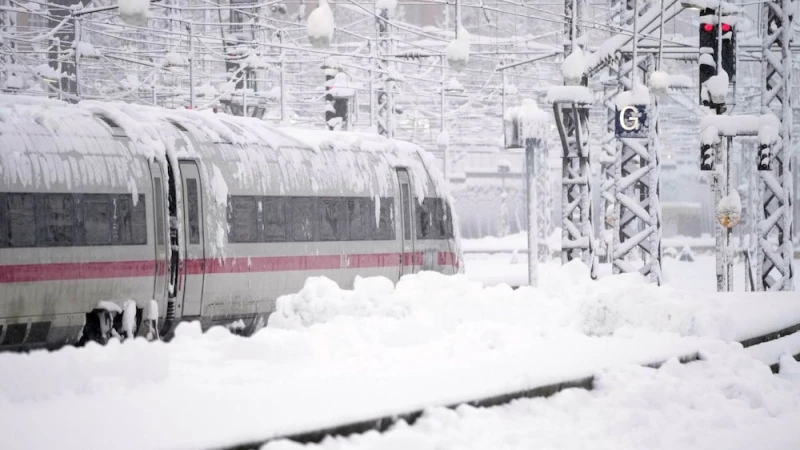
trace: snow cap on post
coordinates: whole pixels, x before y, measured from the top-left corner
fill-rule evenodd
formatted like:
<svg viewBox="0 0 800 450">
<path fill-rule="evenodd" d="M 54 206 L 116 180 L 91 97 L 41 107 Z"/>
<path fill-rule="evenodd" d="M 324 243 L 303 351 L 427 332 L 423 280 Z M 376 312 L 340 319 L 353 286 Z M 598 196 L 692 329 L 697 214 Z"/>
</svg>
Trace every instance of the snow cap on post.
<svg viewBox="0 0 800 450">
<path fill-rule="evenodd" d="M 460 24 L 458 26 L 458 37 L 452 41 L 448 45 L 446 49 L 446 55 L 450 68 L 458 72 L 459 72 L 465 69 L 469 61 L 470 43 L 470 36 L 467 30 Z"/>
<path fill-rule="evenodd" d="M 651 91 L 655 96 L 659 97 L 665 94 L 671 85 L 671 77 L 667 72 L 663 71 L 655 71 L 650 74 L 649 80 L 649 87 Z"/>
<path fill-rule="evenodd" d="M 375 7 L 378 11 L 382 10 L 386 10 L 388 19 L 389 18 L 393 17 L 396 11 L 397 4 L 397 0 L 376 0 Z"/>
<path fill-rule="evenodd" d="M 146 27 L 148 18 L 150 0 L 119 0 L 118 5 L 118 10 L 120 18 L 126 25 Z"/>
<path fill-rule="evenodd" d="M 549 122 L 549 115 L 540 109 L 533 99 L 526 98 L 522 101 L 522 105 L 518 107 L 511 107 L 507 109 L 504 115 L 504 125 L 506 148 L 521 148 L 525 146 L 525 140 L 529 138 L 543 140 L 546 135 Z"/>
<path fill-rule="evenodd" d="M 587 67 L 583 52 L 580 47 L 576 46 L 574 50 L 564 60 L 562 64 L 562 73 L 565 85 L 574 86 L 581 85 L 581 82 L 586 72 Z"/>
<path fill-rule="evenodd" d="M 649 105 L 651 101 L 649 88 L 641 84 L 635 84 L 631 90 L 620 93 L 615 100 L 617 107 L 621 109 L 633 105 Z"/>
<path fill-rule="evenodd" d="M 333 38 L 335 27 L 334 17 L 327 0 L 319 0 L 319 4 L 309 16 L 307 22 L 307 37 L 314 48 L 328 48 Z"/>
</svg>

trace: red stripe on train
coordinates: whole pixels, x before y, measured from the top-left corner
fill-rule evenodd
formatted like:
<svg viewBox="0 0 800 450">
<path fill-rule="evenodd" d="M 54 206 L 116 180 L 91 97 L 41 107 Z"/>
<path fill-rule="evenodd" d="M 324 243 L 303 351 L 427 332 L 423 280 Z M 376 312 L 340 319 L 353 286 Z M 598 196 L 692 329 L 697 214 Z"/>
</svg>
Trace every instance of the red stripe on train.
<svg viewBox="0 0 800 450">
<path fill-rule="evenodd" d="M 302 271 L 388 267 L 399 267 L 401 263 L 406 266 L 423 264 L 423 252 L 403 253 L 332 255 L 315 255 L 260 257 L 244 257 L 213 259 L 194 259 L 185 261 L 186 272 L 189 276 L 204 273 L 210 274 L 264 272 Z M 153 276 L 156 271 L 162 276 L 166 271 L 166 266 L 163 262 L 149 261 L 126 261 L 13 265 L 0 265 L 0 283 L 43 281 L 140 277 Z M 458 261 L 455 254 L 447 252 L 437 252 L 437 265 L 458 267 Z"/>
</svg>

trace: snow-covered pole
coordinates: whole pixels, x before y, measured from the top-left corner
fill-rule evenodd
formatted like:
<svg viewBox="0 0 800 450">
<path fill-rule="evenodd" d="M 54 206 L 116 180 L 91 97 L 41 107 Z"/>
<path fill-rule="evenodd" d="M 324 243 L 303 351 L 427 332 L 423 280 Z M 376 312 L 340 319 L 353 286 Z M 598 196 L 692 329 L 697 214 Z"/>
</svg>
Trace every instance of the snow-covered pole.
<svg viewBox="0 0 800 450">
<path fill-rule="evenodd" d="M 658 57 L 656 63 L 656 70 L 659 71 L 661 70 L 661 65 L 663 57 L 663 48 L 664 38 L 663 40 L 664 28 L 665 15 L 664 4 L 664 0 L 661 0 L 660 5 L 660 15 L 659 38 Z"/>
<path fill-rule="evenodd" d="M 191 23 L 187 23 L 188 41 L 188 53 L 187 57 L 188 61 L 189 81 L 189 95 L 190 99 L 189 103 L 189 107 L 193 110 L 195 106 L 194 85 L 194 65 L 193 42 L 193 31 Z M 246 116 L 246 109 L 245 114 Z"/>
<path fill-rule="evenodd" d="M 455 36 L 457 40 L 459 37 L 460 32 L 459 28 L 461 27 L 461 5 L 460 0 L 455 0 Z"/>
<path fill-rule="evenodd" d="M 536 152 L 540 152 L 544 151 L 540 138 L 527 137 L 525 142 L 526 180 L 525 186 L 526 190 L 526 203 L 528 228 L 527 232 L 528 244 L 528 280 L 530 286 L 538 286 L 539 233 L 537 211 L 539 199 L 537 197 L 537 169 L 535 164 Z M 538 170 L 547 170 L 547 167 L 540 167 Z"/>
<path fill-rule="evenodd" d="M 636 87 L 638 78 L 636 71 L 638 65 L 638 61 L 637 57 L 638 53 L 638 43 L 639 39 L 638 32 L 639 34 L 638 25 L 638 0 L 633 0 L 633 29 L 632 52 L 632 64 L 633 68 L 631 84 L 632 84 L 632 87 Z"/>
<path fill-rule="evenodd" d="M 284 43 L 283 32 L 279 30 L 277 36 L 280 47 L 279 54 L 279 78 L 280 100 L 280 115 L 281 123 L 283 123 L 287 120 L 286 113 L 286 103 L 285 80 L 285 49 L 283 43 Z"/>
<path fill-rule="evenodd" d="M 449 181 L 449 166 L 450 162 L 449 153 L 449 136 L 445 135 L 447 133 L 445 120 L 446 106 L 446 97 L 445 93 L 447 72 L 446 67 L 446 56 L 441 56 L 441 63 L 440 106 L 440 143 L 443 147 L 443 177 L 445 181 Z"/>
<path fill-rule="evenodd" d="M 72 19 L 74 30 L 74 61 L 75 69 L 74 67 L 75 83 L 75 94 L 78 100 L 80 100 L 81 93 L 80 86 L 80 70 L 81 48 L 80 44 L 81 42 L 81 23 L 79 18 L 72 14 Z"/>
<path fill-rule="evenodd" d="M 378 53 L 377 58 L 379 73 L 382 80 L 382 84 L 379 88 L 378 95 L 378 109 L 377 128 L 378 134 L 390 138 L 394 138 L 393 113 L 394 115 L 393 88 L 393 81 L 390 72 L 390 63 L 387 59 L 387 55 L 391 54 L 391 27 L 389 21 L 391 13 L 386 0 L 378 0 L 376 7 L 378 12 L 377 17 L 378 39 L 377 47 Z"/>
</svg>

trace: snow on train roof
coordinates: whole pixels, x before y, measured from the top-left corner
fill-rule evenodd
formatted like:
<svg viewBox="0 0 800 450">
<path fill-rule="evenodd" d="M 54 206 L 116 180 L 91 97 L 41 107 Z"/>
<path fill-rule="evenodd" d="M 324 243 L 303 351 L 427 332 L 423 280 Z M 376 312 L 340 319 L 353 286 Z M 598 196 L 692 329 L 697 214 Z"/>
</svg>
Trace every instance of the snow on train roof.
<svg viewBox="0 0 800 450">
<path fill-rule="evenodd" d="M 142 161 L 134 161 L 136 155 L 161 160 L 171 151 L 182 156 L 203 155 L 202 159 L 211 164 L 209 175 L 219 171 L 214 164 L 229 164 L 228 170 L 236 174 L 236 184 L 264 187 L 271 174 L 268 159 L 277 157 L 286 185 L 280 189 L 323 191 L 337 189 L 344 185 L 359 189 L 372 185 L 378 188 L 374 195 L 385 193 L 389 188 L 382 176 L 365 176 L 364 161 L 358 162 L 345 153 L 349 151 L 382 153 L 386 166 L 405 167 L 421 176 L 413 177 L 414 192 L 421 201 L 425 194 L 425 181 L 430 175 L 434 191 L 441 192 L 439 175 L 426 169 L 437 165 L 415 144 L 383 138 L 377 134 L 274 127 L 261 120 L 218 114 L 211 111 L 173 110 L 151 106 L 111 102 L 85 101 L 75 105 L 52 99 L 0 94 L 0 140 L 7 151 L 0 152 L 0 174 L 6 182 L 49 186 L 53 183 L 126 186 L 132 184 L 131 177 L 141 178 L 147 170 Z M 228 143 L 242 148 L 234 153 L 221 152 L 206 146 L 180 145 L 178 129 L 186 131 L 199 143 Z M 321 153 L 319 158 L 308 158 L 291 152 L 299 147 Z M 114 139 L 113 130 L 118 127 L 118 131 L 137 145 L 125 145 Z M 274 149 L 275 157 L 264 153 L 264 146 Z M 331 171 L 331 164 L 341 169 Z"/>
</svg>

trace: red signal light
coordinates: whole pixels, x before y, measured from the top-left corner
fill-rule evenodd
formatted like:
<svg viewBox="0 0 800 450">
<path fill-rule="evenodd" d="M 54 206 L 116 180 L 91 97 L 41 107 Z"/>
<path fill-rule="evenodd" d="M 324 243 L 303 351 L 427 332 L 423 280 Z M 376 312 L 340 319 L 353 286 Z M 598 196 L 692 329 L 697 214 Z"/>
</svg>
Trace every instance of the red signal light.
<svg viewBox="0 0 800 450">
<path fill-rule="evenodd" d="M 713 31 L 714 27 L 712 24 L 707 24 L 709 23 L 705 24 L 704 23 L 703 29 L 704 31 L 709 32 Z M 723 24 L 723 28 L 724 26 L 726 24 Z"/>
<path fill-rule="evenodd" d="M 722 30 L 723 32 L 727 32 L 731 31 L 731 25 L 726 23 L 723 23 L 722 26 Z"/>
</svg>

